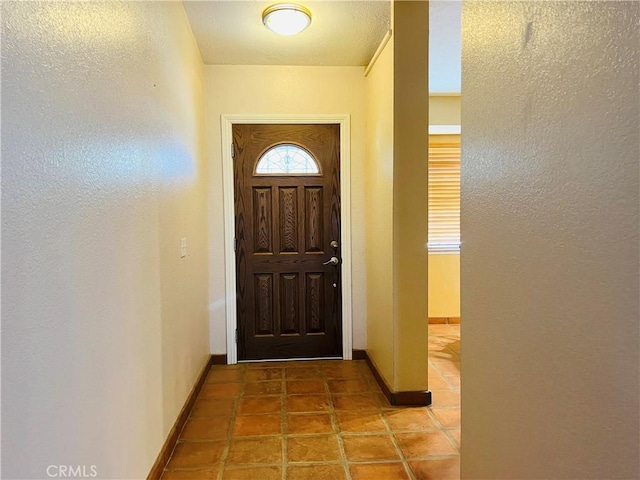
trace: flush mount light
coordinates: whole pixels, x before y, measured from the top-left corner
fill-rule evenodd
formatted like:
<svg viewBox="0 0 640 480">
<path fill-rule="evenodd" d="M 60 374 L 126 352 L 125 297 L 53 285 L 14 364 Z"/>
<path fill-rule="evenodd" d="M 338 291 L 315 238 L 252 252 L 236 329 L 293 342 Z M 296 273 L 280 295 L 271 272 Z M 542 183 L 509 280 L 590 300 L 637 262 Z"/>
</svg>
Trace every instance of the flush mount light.
<svg viewBox="0 0 640 480">
<path fill-rule="evenodd" d="M 284 4 L 273 5 L 264 10 L 262 14 L 262 19 L 265 26 L 270 30 L 281 35 L 293 35 L 301 32 L 307 28 L 311 22 L 311 12 L 306 8 L 302 6 L 294 4 Z"/>
</svg>

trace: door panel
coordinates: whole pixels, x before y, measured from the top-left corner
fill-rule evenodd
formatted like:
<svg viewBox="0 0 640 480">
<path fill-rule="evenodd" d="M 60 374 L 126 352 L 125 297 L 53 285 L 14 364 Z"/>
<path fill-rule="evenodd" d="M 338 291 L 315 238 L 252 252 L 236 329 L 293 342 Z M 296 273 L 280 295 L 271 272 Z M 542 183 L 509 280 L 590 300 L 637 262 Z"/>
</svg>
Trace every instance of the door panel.
<svg viewBox="0 0 640 480">
<path fill-rule="evenodd" d="M 254 224 L 254 254 L 265 253 L 269 254 L 273 253 L 272 244 L 272 209 L 271 188 L 253 188 Z"/>
<path fill-rule="evenodd" d="M 309 253 L 313 252 L 322 253 L 323 239 L 323 210 L 322 195 L 323 189 L 315 187 L 305 187 L 305 216 L 307 221 L 306 230 L 306 247 L 305 251 Z"/>
<path fill-rule="evenodd" d="M 325 281 L 323 273 L 306 273 L 306 291 L 307 311 L 306 311 L 310 333 L 319 333 L 324 331 L 324 285 Z"/>
<path fill-rule="evenodd" d="M 340 265 L 322 265 L 334 255 L 340 258 L 339 125 L 233 125 L 234 159 L 234 185 L 235 189 L 238 355 L 239 360 L 281 358 L 341 356 L 342 346 Z M 306 151 L 318 165 L 320 174 L 256 174 L 256 165 L 262 155 L 273 147 L 285 144 L 295 145 Z M 337 249 L 331 246 L 332 241 L 339 243 Z M 287 154 L 282 162 L 292 160 Z"/>
<path fill-rule="evenodd" d="M 298 215 L 297 188 L 293 187 L 285 187 L 279 189 L 280 201 L 279 208 L 280 214 L 279 249 L 280 253 L 298 253 Z"/>
</svg>

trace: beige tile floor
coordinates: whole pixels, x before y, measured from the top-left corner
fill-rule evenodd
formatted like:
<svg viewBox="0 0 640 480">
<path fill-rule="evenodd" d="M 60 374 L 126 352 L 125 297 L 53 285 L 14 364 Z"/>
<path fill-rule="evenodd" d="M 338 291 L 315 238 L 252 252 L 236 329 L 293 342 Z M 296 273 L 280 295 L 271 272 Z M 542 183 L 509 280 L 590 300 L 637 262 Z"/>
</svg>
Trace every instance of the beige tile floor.
<svg viewBox="0 0 640 480">
<path fill-rule="evenodd" d="M 430 407 L 393 407 L 388 404 L 364 361 L 318 361 L 275 363 L 259 363 L 212 367 L 163 476 L 163 480 L 273 480 L 400 480 L 459 479 L 460 403 L 459 387 L 460 383 L 459 325 L 430 325 L 429 382 L 435 403 Z"/>
</svg>

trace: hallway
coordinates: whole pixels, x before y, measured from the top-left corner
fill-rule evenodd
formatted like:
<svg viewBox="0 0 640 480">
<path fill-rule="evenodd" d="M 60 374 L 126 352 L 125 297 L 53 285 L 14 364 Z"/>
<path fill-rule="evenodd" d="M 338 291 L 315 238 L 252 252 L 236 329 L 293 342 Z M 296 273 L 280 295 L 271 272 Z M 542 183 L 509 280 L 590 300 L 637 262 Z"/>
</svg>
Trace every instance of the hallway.
<svg viewBox="0 0 640 480">
<path fill-rule="evenodd" d="M 323 361 L 244 364 L 212 367 L 163 477 L 167 480 L 243 479 L 248 480 L 340 480 L 459 479 L 460 410 L 459 381 L 459 325 L 430 325 L 429 381 L 435 404 L 427 408 L 390 407 L 378 386 L 365 361 Z"/>
</svg>

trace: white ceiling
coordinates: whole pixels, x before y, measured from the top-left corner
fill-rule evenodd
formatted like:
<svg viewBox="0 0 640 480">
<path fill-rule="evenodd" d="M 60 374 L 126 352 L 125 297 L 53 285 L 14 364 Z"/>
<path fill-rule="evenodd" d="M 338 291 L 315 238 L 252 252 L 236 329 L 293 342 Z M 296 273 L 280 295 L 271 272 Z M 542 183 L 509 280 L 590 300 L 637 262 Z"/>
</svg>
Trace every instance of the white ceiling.
<svg viewBox="0 0 640 480">
<path fill-rule="evenodd" d="M 264 1 L 229 0 L 225 1 L 185 1 L 184 5 L 205 64 L 256 65 L 307 65 L 366 66 L 389 28 L 390 6 L 389 1 L 301 1 L 312 13 L 312 23 L 308 29 L 297 35 L 288 37 L 275 34 L 263 27 L 261 15 L 263 10 L 278 1 Z"/>
<path fill-rule="evenodd" d="M 297 35 L 289 37 L 277 35 L 263 27 L 261 16 L 263 10 L 279 0 L 237 0 L 199 1 L 184 1 L 184 6 L 205 64 L 218 65 L 307 65 L 330 66 L 366 66 L 390 26 L 390 1 L 353 0 L 349 1 L 299 1 L 312 11 L 312 24 L 308 29 Z M 430 93 L 460 93 L 461 61 L 461 0 L 432 0 L 430 4 Z"/>
<path fill-rule="evenodd" d="M 461 93 L 461 24 L 462 4 L 461 0 L 431 0 L 430 5 L 429 79 L 429 89 L 431 93 Z"/>
</svg>

